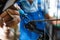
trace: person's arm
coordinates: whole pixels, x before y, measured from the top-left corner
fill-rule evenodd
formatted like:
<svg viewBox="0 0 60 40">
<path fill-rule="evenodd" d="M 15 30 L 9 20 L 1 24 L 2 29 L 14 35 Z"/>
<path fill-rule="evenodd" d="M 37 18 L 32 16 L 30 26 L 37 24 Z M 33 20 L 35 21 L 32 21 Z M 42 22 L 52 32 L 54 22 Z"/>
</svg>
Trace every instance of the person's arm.
<svg viewBox="0 0 60 40">
<path fill-rule="evenodd" d="M 43 13 L 43 16 L 45 16 L 46 19 L 54 19 L 49 15 L 49 12 L 48 12 L 48 2 L 45 1 L 43 0 L 40 0 L 38 1 L 39 2 L 39 5 L 38 6 L 39 6 L 41 12 Z M 40 2 L 39 1 L 40 1 Z"/>
<path fill-rule="evenodd" d="M 50 19 L 51 18 L 48 12 L 48 2 L 45 1 L 47 0 L 41 0 L 40 7 L 41 5 L 41 9 L 43 13 L 43 15 L 46 17 L 44 18 Z"/>
<path fill-rule="evenodd" d="M 45 18 L 51 20 L 51 19 L 54 20 L 54 19 L 57 20 L 49 14 L 48 9 L 48 5 L 49 7 L 48 3 L 49 2 L 47 2 L 43 0 L 42 0 L 41 5 L 41 7 L 44 13 Z M 51 24 L 56 25 L 56 24 L 60 24 L 60 21 L 58 20 L 56 21 L 51 21 Z"/>
</svg>

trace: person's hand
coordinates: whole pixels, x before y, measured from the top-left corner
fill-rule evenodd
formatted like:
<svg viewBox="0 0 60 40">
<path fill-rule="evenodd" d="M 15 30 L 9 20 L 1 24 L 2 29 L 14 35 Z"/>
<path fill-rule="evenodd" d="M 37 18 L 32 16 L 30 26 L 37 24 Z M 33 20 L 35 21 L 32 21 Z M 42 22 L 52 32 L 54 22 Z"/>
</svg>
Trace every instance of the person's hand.
<svg viewBox="0 0 60 40">
<path fill-rule="evenodd" d="M 52 24 L 57 25 L 55 24 L 60 24 L 60 21 L 52 21 Z"/>
<path fill-rule="evenodd" d="M 60 20 L 58 18 L 58 20 L 55 18 L 50 18 L 50 19 L 55 21 L 51 21 L 51 24 L 56 25 L 56 24 L 60 24 Z"/>
<path fill-rule="evenodd" d="M 6 24 L 7 25 L 10 27 L 13 27 L 11 26 L 15 27 L 13 25 L 15 25 L 19 23 L 20 22 L 20 18 L 19 13 L 15 10 L 11 9 L 7 9 L 7 10 L 3 12 L 0 16 L 1 17 L 5 20 L 4 21 Z M 2 24 L 1 22 L 3 21 L 0 22 Z"/>
<path fill-rule="evenodd" d="M 3 27 L 3 18 L 0 17 L 0 27 Z"/>
</svg>

